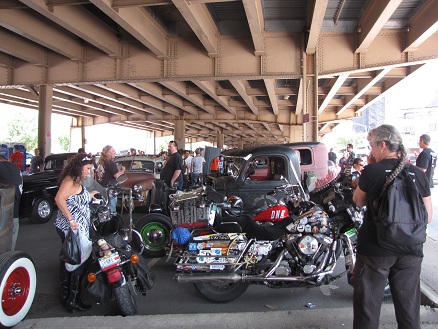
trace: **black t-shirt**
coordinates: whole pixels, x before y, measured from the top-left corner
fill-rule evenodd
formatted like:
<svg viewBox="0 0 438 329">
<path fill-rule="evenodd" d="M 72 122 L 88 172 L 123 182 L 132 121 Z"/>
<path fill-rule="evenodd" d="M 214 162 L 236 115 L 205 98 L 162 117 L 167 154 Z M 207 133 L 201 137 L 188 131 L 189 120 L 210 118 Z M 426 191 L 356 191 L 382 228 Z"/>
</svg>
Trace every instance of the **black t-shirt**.
<svg viewBox="0 0 438 329">
<path fill-rule="evenodd" d="M 328 156 L 329 160 L 336 164 L 337 157 L 336 153 L 335 153 L 331 151 L 331 152 L 328 153 Z"/>
<path fill-rule="evenodd" d="M 166 162 L 163 168 L 160 173 L 160 179 L 164 180 L 167 185 L 170 186 L 171 179 L 176 169 L 177 170 L 182 170 L 182 162 L 183 164 L 182 156 L 177 152 L 175 152 L 167 158 Z M 183 181 L 183 177 L 182 172 L 181 172 L 176 181 L 180 183 L 182 187 Z"/>
<path fill-rule="evenodd" d="M 429 187 L 432 188 L 434 187 L 433 180 L 434 170 L 436 165 L 437 159 L 437 155 L 432 149 L 428 148 L 426 148 L 421 152 L 416 161 L 416 166 L 421 168 L 426 169 L 426 170 L 425 174 L 429 181 Z"/>
<path fill-rule="evenodd" d="M 359 188 L 366 193 L 367 203 L 367 209 L 372 209 L 372 203 L 374 199 L 378 198 L 386 179 L 399 163 L 399 159 L 387 159 L 365 166 L 361 173 L 359 181 Z M 373 212 L 367 210 L 365 214 L 365 218 L 363 223 L 359 230 L 357 246 L 357 252 L 360 254 L 370 256 L 382 256 L 380 257 L 399 255 L 399 254 L 390 251 L 379 246 L 377 240 L 377 234 L 376 227 L 373 220 Z M 422 197 L 429 197 L 431 194 L 427 179 L 423 171 L 415 166 L 411 165 L 409 171 L 415 175 L 415 183 Z"/>
<path fill-rule="evenodd" d="M 22 192 L 23 183 L 22 176 L 20 169 L 14 164 L 8 161 L 0 161 L 0 183 L 5 184 L 11 184 L 15 186 L 14 212 L 14 218 L 19 218 L 19 205 Z"/>
<path fill-rule="evenodd" d="M 110 183 L 114 184 L 116 181 L 114 175 L 117 174 L 119 170 L 118 171 L 117 165 L 113 160 L 109 160 L 109 161 L 104 162 L 103 166 L 99 164 L 96 172 L 96 176 L 97 180 L 101 185 L 105 187 L 109 185 Z"/>
</svg>

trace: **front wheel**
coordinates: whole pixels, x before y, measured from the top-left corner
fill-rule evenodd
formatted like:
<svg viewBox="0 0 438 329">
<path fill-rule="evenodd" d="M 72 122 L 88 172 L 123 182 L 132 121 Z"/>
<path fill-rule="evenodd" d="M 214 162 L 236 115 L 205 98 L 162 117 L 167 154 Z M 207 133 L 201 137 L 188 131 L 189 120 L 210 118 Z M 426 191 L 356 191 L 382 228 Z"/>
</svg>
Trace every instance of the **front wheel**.
<svg viewBox="0 0 438 329">
<path fill-rule="evenodd" d="M 129 288 L 129 284 L 127 283 L 123 285 L 115 288 L 114 287 L 113 293 L 117 304 L 123 316 L 126 316 L 133 315 L 137 314 L 138 310 L 137 304 L 135 299 Z"/>
<path fill-rule="evenodd" d="M 161 257 L 165 255 L 165 248 L 169 246 L 170 240 L 170 234 L 172 226 L 171 222 L 169 218 L 162 214 L 147 214 L 134 223 L 135 229 L 139 232 L 141 237 L 143 241 L 144 247 L 143 256 L 151 258 L 156 258 Z"/>
<path fill-rule="evenodd" d="M 224 282 L 216 281 L 217 282 L 205 283 L 194 283 L 196 290 L 209 301 L 217 303 L 225 303 L 233 301 L 239 297 L 248 289 L 249 283 L 245 282 L 228 283 Z"/>
<path fill-rule="evenodd" d="M 13 327 L 23 319 L 27 314 L 30 308 L 34 298 L 36 289 L 36 273 L 34 265 L 30 257 L 26 253 L 17 251 L 12 251 L 0 255 L 0 291 L 1 295 L 0 320 L 0 328 L 6 328 Z"/>
<path fill-rule="evenodd" d="M 48 222 L 51 218 L 53 214 L 54 210 L 54 204 L 50 199 L 46 198 L 40 198 L 36 200 L 35 201 L 32 207 L 32 212 L 30 217 L 29 218 L 30 222 L 37 224 L 42 224 Z"/>
</svg>

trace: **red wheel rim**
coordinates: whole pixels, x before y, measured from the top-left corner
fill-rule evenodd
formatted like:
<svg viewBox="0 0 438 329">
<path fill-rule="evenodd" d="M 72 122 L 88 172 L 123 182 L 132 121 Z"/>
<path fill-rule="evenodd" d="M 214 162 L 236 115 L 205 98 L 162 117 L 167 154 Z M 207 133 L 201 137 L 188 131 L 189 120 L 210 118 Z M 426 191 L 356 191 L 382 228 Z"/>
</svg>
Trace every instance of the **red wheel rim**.
<svg viewBox="0 0 438 329">
<path fill-rule="evenodd" d="M 30 285 L 30 277 L 28 271 L 23 267 L 18 267 L 11 272 L 7 280 L 2 293 L 2 308 L 4 313 L 8 316 L 12 316 L 18 313 L 23 307 L 28 297 Z"/>
</svg>

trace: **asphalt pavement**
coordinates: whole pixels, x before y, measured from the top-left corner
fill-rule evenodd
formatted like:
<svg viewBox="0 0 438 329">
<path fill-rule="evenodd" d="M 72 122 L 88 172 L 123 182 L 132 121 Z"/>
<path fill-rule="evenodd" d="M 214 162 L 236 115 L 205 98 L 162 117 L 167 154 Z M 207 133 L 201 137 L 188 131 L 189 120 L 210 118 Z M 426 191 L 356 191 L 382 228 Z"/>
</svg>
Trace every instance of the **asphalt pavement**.
<svg viewBox="0 0 438 329">
<path fill-rule="evenodd" d="M 323 329 L 342 328 L 351 328 L 353 319 L 352 307 L 334 308 L 316 308 L 297 310 L 270 310 L 263 312 L 223 313 L 141 315 L 125 317 L 117 316 L 82 316 L 79 312 L 65 317 L 37 318 L 25 319 L 14 328 L 42 329 L 49 328 L 122 328 L 126 329 L 131 328 L 236 328 L 300 328 L 304 329 L 319 328 Z M 422 301 L 421 311 L 422 329 L 438 328 L 438 305 L 438 263 L 436 259 L 438 248 L 438 190 L 433 192 L 434 218 L 428 229 L 428 237 L 424 247 L 425 256 L 423 261 L 421 279 Z M 380 328 L 397 328 L 393 307 L 393 303 L 383 303 L 380 318 Z M 19 237 L 17 248 L 24 251 L 31 251 L 35 246 L 36 239 L 23 239 Z M 181 296 L 181 303 L 185 302 Z"/>
</svg>

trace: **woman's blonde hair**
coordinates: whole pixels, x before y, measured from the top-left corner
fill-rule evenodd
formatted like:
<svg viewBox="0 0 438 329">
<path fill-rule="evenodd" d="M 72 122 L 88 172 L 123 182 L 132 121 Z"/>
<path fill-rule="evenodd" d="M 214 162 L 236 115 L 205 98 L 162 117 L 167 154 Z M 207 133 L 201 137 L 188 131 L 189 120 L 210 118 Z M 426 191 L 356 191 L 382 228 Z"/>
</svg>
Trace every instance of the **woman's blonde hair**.
<svg viewBox="0 0 438 329">
<path fill-rule="evenodd" d="M 107 162 L 112 159 L 108 156 L 108 152 L 114 148 L 110 145 L 106 145 L 102 150 L 101 154 L 100 155 L 98 163 L 101 165 L 102 165 L 106 162 Z"/>
</svg>

